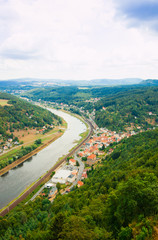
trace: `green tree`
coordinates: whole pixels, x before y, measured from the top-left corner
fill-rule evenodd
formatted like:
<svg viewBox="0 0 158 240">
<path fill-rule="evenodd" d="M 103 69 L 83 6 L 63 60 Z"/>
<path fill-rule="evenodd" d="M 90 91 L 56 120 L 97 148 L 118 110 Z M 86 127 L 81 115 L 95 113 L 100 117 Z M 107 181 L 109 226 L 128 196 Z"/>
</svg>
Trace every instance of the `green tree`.
<svg viewBox="0 0 158 240">
<path fill-rule="evenodd" d="M 58 192 L 59 192 L 61 188 L 61 184 L 58 182 L 56 185 Z"/>
</svg>

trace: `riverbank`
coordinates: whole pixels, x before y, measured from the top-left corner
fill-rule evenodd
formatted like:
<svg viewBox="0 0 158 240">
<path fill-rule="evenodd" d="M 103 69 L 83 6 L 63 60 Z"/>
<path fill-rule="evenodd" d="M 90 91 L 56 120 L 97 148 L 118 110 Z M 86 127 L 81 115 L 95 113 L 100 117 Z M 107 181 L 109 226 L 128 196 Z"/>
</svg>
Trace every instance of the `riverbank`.
<svg viewBox="0 0 158 240">
<path fill-rule="evenodd" d="M 36 154 L 43 149 L 56 140 L 63 135 L 64 131 L 60 131 L 60 132 L 58 131 L 53 138 L 40 146 L 26 155 L 17 160 L 11 164 L 10 164 L 4 168 L 0 170 L 0 176 L 4 175 L 5 174 L 10 170 L 16 167 L 21 164 L 25 161 L 30 158 L 34 155 Z"/>
<path fill-rule="evenodd" d="M 33 186 L 32 186 L 28 189 L 21 195 L 21 193 L 19 197 L 17 197 L 15 201 L 12 201 L 12 203 L 7 205 L 4 209 L 3 207 L 3 211 L 0 212 L 0 216 L 4 216 L 5 215 L 12 209 L 16 206 L 22 201 L 43 182 L 46 178 L 50 177 L 50 176 L 52 173 L 54 171 L 66 161 L 68 157 L 69 157 L 75 153 L 80 147 L 81 145 L 89 139 L 93 130 L 93 128 L 90 123 L 86 123 L 89 125 L 89 132 L 85 139 L 82 139 L 82 141 L 70 151 L 67 155 L 62 157 L 59 162 L 54 165 L 44 176 L 40 177 L 40 179 L 36 182 L 35 182 Z"/>
</svg>

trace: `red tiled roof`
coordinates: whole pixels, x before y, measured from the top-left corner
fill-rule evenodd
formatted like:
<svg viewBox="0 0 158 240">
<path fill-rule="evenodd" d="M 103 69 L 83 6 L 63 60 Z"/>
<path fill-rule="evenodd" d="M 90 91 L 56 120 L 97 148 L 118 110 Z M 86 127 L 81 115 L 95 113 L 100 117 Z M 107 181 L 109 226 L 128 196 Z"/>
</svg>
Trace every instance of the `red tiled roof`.
<svg viewBox="0 0 158 240">
<path fill-rule="evenodd" d="M 81 186 L 85 184 L 81 181 L 79 181 L 77 182 L 79 186 Z"/>
<path fill-rule="evenodd" d="M 92 155 L 88 156 L 88 159 L 92 159 L 96 158 L 96 155 L 94 154 L 90 154 Z"/>
<path fill-rule="evenodd" d="M 74 163 L 76 163 L 76 161 L 77 160 L 73 159 L 68 160 Z"/>
</svg>

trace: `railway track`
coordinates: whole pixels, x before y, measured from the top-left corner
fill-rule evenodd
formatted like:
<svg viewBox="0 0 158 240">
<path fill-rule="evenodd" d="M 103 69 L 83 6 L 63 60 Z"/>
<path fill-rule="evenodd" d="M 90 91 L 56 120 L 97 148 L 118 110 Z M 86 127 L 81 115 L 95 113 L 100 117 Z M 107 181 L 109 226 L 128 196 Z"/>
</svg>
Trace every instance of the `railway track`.
<svg viewBox="0 0 158 240">
<path fill-rule="evenodd" d="M 3 210 L 0 212 L 0 216 L 4 216 L 8 213 L 21 202 L 32 192 L 47 178 L 50 176 L 53 171 L 54 171 L 62 164 L 66 161 L 68 157 L 72 156 L 85 142 L 89 139 L 93 131 L 93 127 L 94 128 L 91 122 L 83 117 L 85 122 L 89 125 L 90 130 L 89 133 L 85 139 L 78 145 L 69 153 L 62 159 L 53 167 L 42 177 L 32 186 L 17 199 L 11 204 Z"/>
</svg>

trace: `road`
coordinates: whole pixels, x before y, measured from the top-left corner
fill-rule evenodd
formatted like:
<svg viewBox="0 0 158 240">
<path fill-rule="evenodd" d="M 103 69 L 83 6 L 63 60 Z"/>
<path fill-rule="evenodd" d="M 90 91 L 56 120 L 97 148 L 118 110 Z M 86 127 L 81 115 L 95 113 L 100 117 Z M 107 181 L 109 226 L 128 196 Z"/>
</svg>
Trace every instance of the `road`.
<svg viewBox="0 0 158 240">
<path fill-rule="evenodd" d="M 79 157 L 77 157 L 77 153 L 75 151 L 74 158 L 76 160 L 77 160 L 80 166 L 79 165 L 79 170 L 76 180 L 75 180 L 70 188 L 71 190 L 76 184 L 77 186 L 77 183 L 80 179 L 81 181 L 82 174 L 85 166 L 83 162 L 81 161 Z"/>
</svg>

